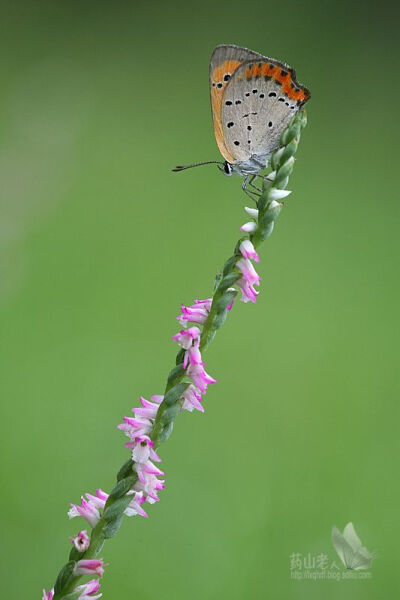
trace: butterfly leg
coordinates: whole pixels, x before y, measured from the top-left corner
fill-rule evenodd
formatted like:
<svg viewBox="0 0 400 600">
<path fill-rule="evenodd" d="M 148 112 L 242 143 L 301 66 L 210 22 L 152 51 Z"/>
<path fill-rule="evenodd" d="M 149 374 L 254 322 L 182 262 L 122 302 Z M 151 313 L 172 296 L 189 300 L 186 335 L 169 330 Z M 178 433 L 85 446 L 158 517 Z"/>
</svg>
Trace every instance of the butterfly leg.
<svg viewBox="0 0 400 600">
<path fill-rule="evenodd" d="M 261 177 L 258 175 L 253 175 L 249 178 L 248 185 L 251 187 L 258 191 L 258 192 L 262 192 L 262 190 L 260 188 L 253 184 L 254 179 L 258 178 L 256 177 Z"/>
<path fill-rule="evenodd" d="M 270 177 L 270 174 L 264 175 L 258 175 L 260 174 L 252 176 L 249 180 L 249 186 L 256 189 L 257 191 L 262 192 L 262 189 L 252 183 L 253 182 L 255 178 L 260 178 L 263 182 L 264 180 L 269 181 L 273 181 L 273 178 Z"/>
<path fill-rule="evenodd" d="M 242 185 L 242 190 L 255 202 L 257 202 L 257 199 L 253 196 L 259 197 L 261 194 L 259 192 L 255 192 L 248 189 L 247 190 L 247 185 L 250 185 L 250 183 L 254 177 L 255 176 L 249 176 L 249 175 L 244 178 Z"/>
</svg>

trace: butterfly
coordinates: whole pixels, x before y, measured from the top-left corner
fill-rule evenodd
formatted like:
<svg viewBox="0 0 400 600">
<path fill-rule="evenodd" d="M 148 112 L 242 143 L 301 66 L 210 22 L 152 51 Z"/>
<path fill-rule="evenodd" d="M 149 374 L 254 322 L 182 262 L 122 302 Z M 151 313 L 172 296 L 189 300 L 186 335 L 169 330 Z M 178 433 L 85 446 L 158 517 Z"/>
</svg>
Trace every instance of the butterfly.
<svg viewBox="0 0 400 600">
<path fill-rule="evenodd" d="M 294 115 L 311 96 L 308 89 L 297 82 L 295 71 L 289 66 L 277 60 L 266 57 L 254 51 L 233 45 L 220 45 L 215 48 L 211 57 L 209 72 L 210 95 L 215 137 L 219 150 L 225 161 L 209 161 L 174 167 L 173 171 L 179 171 L 206 164 L 216 164 L 225 175 L 230 176 L 235 173 L 245 178 L 241 188 L 249 195 L 256 194 L 258 189 L 252 182 L 267 167 L 270 156 L 279 147 L 280 137 Z M 254 190 L 249 190 L 248 185 Z"/>
<path fill-rule="evenodd" d="M 350 522 L 345 527 L 343 534 L 342 534 L 335 525 L 332 530 L 332 542 L 342 562 L 347 569 L 354 570 L 368 569 L 371 565 L 372 560 L 375 558 L 375 555 L 369 552 L 362 544 L 355 531 L 353 524 Z"/>
</svg>

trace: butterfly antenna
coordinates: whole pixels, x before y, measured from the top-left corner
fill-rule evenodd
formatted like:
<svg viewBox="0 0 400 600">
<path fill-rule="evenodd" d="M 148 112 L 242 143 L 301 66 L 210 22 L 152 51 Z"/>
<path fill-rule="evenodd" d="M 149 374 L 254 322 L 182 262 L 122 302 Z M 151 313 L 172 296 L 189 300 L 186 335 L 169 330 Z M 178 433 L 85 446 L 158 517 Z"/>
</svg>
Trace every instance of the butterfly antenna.
<svg viewBox="0 0 400 600">
<path fill-rule="evenodd" d="M 220 161 L 205 161 L 207 162 L 192 163 L 194 164 L 184 165 L 179 165 L 173 168 L 172 171 L 175 172 L 179 172 L 190 168 L 211 164 L 223 165 L 224 163 Z"/>
</svg>

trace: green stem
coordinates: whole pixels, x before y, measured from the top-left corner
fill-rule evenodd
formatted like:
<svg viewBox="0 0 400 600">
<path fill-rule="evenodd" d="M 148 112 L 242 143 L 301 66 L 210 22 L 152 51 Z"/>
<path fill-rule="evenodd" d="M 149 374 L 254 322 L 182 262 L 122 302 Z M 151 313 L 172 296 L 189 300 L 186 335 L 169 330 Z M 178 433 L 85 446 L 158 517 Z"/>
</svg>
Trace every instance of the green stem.
<svg viewBox="0 0 400 600">
<path fill-rule="evenodd" d="M 73 547 L 69 556 L 69 561 L 61 570 L 56 581 L 54 600 L 66 600 L 66 595 L 73 591 L 81 577 L 72 575 L 77 560 L 93 558 L 99 554 L 106 540 L 116 535 L 122 522 L 123 514 L 131 499 L 126 493 L 132 489 L 137 480 L 133 460 L 127 460 L 117 474 L 117 483 L 111 491 L 100 520 L 92 531 L 90 545 L 86 552 L 80 553 Z M 256 249 L 273 231 L 275 221 L 281 210 L 282 204 L 271 205 L 273 190 L 286 188 L 288 180 L 293 168 L 294 158 L 300 138 L 301 130 L 306 124 L 306 113 L 302 109 L 293 118 L 281 137 L 281 147 L 271 156 L 271 166 L 275 173 L 275 178 L 272 182 L 264 178 L 262 194 L 257 203 L 258 214 L 256 231 L 248 237 Z M 242 276 L 236 264 L 241 255 L 239 248 L 242 237 L 237 244 L 233 254 L 225 263 L 220 273 L 217 277 L 211 307 L 207 318 L 202 328 L 200 349 L 203 353 L 212 342 L 218 330 L 226 320 L 229 305 L 233 302 L 238 292 L 233 287 Z M 182 394 L 190 384 L 190 380 L 185 381 L 186 372 L 183 366 L 184 350 L 177 354 L 176 365 L 169 373 L 166 385 L 164 398 L 157 412 L 151 436 L 156 447 L 168 438 L 172 431 L 174 421 L 182 406 Z"/>
</svg>

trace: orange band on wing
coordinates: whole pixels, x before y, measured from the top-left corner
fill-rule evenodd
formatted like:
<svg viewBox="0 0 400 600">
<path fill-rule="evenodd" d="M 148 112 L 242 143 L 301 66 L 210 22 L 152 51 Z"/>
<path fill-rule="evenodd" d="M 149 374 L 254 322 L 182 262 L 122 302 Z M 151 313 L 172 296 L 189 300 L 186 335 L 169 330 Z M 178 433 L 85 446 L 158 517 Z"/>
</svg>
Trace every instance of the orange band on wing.
<svg viewBox="0 0 400 600">
<path fill-rule="evenodd" d="M 211 79 L 210 83 L 211 87 L 211 99 L 214 127 L 214 132 L 218 147 L 221 153 L 228 162 L 232 163 L 234 162 L 234 158 L 228 151 L 225 145 L 222 127 L 222 100 L 224 90 L 231 76 L 241 64 L 241 61 L 233 60 L 228 60 L 216 67 L 211 75 Z"/>
<path fill-rule="evenodd" d="M 286 94 L 290 99 L 298 101 L 302 103 L 306 101 L 309 97 L 309 93 L 305 88 L 298 86 L 294 83 L 291 71 L 267 62 L 250 64 L 246 69 L 246 78 L 248 79 L 259 76 L 267 76 L 272 78 L 277 82 L 281 84 L 282 93 Z"/>
</svg>

